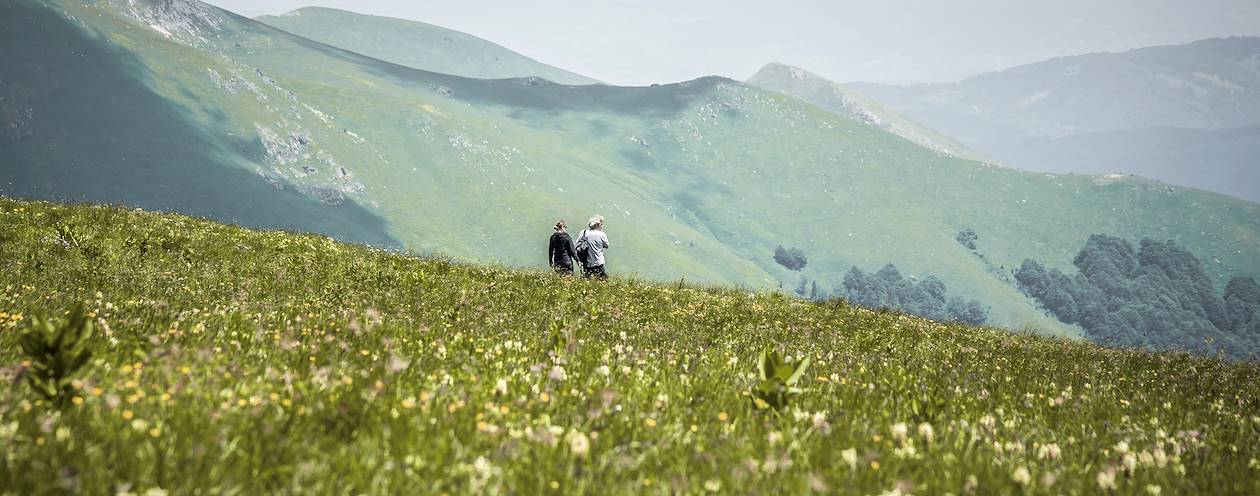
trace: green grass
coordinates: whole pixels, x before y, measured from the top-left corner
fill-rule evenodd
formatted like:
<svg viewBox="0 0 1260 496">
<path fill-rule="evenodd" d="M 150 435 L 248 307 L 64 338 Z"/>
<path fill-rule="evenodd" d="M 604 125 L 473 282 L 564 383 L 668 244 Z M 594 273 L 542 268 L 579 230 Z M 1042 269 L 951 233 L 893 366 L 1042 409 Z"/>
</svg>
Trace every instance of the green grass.
<svg viewBox="0 0 1260 496">
<path fill-rule="evenodd" d="M 0 200 L 0 411 L 0 494 L 168 490 L 174 494 L 300 493 L 393 494 L 406 492 L 540 494 L 856 493 L 1095 494 L 1113 482 L 1117 493 L 1255 494 L 1260 488 L 1260 368 L 1190 355 L 1104 349 L 1078 342 L 931 322 L 894 313 L 791 300 L 778 294 L 614 279 L 605 283 L 560 278 L 544 272 L 462 264 L 385 252 L 310 235 L 255 231 L 179 216 L 105 207 Z M 60 316 L 82 303 L 97 327 L 86 348 L 93 354 L 63 409 L 56 409 L 23 380 L 32 364 L 16 345 L 37 315 Z M 755 385 L 755 360 L 767 348 L 812 360 L 801 384 L 805 391 L 780 413 L 757 410 L 745 393 Z"/>
</svg>

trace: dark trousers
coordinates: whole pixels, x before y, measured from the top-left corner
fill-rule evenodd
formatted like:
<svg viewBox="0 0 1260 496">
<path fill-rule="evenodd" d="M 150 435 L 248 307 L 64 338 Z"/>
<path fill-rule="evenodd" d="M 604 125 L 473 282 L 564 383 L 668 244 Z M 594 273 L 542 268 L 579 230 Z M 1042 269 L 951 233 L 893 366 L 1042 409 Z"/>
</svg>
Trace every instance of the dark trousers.
<svg viewBox="0 0 1260 496">
<path fill-rule="evenodd" d="M 585 268 L 584 271 L 583 277 L 589 279 L 598 279 L 602 280 L 608 278 L 604 265 L 600 265 L 598 266 Z"/>
<path fill-rule="evenodd" d="M 556 273 L 562 275 L 569 276 L 574 274 L 574 269 L 572 265 L 556 265 L 552 267 Z"/>
</svg>

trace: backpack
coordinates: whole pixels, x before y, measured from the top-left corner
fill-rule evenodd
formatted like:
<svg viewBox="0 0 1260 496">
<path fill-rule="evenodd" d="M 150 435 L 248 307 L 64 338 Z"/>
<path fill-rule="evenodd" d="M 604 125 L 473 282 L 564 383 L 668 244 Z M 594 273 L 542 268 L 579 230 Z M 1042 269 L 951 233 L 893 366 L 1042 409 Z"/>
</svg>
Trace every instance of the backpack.
<svg viewBox="0 0 1260 496">
<path fill-rule="evenodd" d="M 583 230 L 582 234 L 576 244 L 575 248 L 578 261 L 584 269 L 587 267 L 590 250 L 590 244 L 586 236 L 587 231 Z"/>
</svg>

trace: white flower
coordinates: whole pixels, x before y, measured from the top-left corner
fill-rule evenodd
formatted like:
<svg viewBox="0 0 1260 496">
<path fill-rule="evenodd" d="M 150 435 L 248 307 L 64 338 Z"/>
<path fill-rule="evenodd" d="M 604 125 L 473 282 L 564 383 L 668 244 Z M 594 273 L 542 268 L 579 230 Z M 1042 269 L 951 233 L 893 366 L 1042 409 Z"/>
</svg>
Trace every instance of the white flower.
<svg viewBox="0 0 1260 496">
<path fill-rule="evenodd" d="M 1012 476 L 1012 480 L 1021 485 L 1026 485 L 1030 484 L 1031 480 L 1031 475 L 1029 471 L 1026 467 L 1019 467 L 1013 472 Z"/>
<path fill-rule="evenodd" d="M 907 424 L 903 423 L 897 423 L 891 426 L 890 431 L 891 437 L 898 441 L 906 441 L 908 433 L 908 428 Z"/>
<path fill-rule="evenodd" d="M 1128 453 L 1130 447 L 1128 441 L 1120 441 L 1114 447 L 1115 451 L 1119 454 L 1123 454 Z"/>
<path fill-rule="evenodd" d="M 1055 443 L 1050 443 L 1039 447 L 1038 454 L 1038 458 L 1053 460 L 1058 459 L 1061 454 L 1061 448 Z"/>
<path fill-rule="evenodd" d="M 1099 487 L 1104 490 L 1108 490 L 1115 489 L 1116 486 L 1115 481 L 1115 472 L 1111 469 L 1106 469 L 1106 470 L 1099 472 L 1096 477 L 1096 481 Z"/>
<path fill-rule="evenodd" d="M 610 375 L 611 371 L 607 365 L 602 365 L 598 367 L 597 366 L 596 371 L 598 374 L 606 377 Z"/>
<path fill-rule="evenodd" d="M 588 454 L 590 446 L 588 437 L 580 431 L 575 430 L 571 430 L 567 436 L 567 441 L 568 441 L 571 454 L 577 457 L 584 457 Z"/>
<path fill-rule="evenodd" d="M 1136 469 L 1137 463 L 1137 458 L 1131 453 L 1126 453 L 1122 459 L 1122 463 L 1126 470 L 1131 473 Z"/>
<path fill-rule="evenodd" d="M 567 379 L 567 373 L 562 366 L 556 365 L 551 370 L 548 377 L 552 380 L 557 382 L 561 382 Z"/>
<path fill-rule="evenodd" d="M 1147 493 L 1153 496 L 1159 496 L 1162 492 L 1161 486 L 1151 484 L 1147 484 L 1145 488 Z"/>
<path fill-rule="evenodd" d="M 822 429 L 828 425 L 826 421 L 826 411 L 820 411 L 814 413 L 811 420 L 814 428 L 818 429 Z"/>
<path fill-rule="evenodd" d="M 496 383 L 495 390 L 497 394 L 503 395 L 507 394 L 508 387 L 508 383 L 506 379 L 500 378 Z"/>
<path fill-rule="evenodd" d="M 841 452 L 841 457 L 844 462 L 850 466 L 850 468 L 855 470 L 857 467 L 857 452 L 855 448 L 849 448 Z"/>
<path fill-rule="evenodd" d="M 931 443 L 934 439 L 934 429 L 930 423 L 923 423 L 919 424 L 917 429 L 919 436 L 923 438 L 926 442 Z"/>
</svg>

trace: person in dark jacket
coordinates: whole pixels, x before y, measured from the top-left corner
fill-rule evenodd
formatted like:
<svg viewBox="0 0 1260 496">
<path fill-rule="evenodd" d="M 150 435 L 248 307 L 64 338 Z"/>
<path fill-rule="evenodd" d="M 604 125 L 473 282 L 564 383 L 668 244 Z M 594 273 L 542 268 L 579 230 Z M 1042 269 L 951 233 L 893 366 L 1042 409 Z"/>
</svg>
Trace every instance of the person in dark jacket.
<svg viewBox="0 0 1260 496">
<path fill-rule="evenodd" d="M 548 255 L 549 264 L 556 273 L 563 275 L 572 275 L 574 272 L 574 262 L 577 256 L 573 242 L 566 230 L 566 225 L 565 221 L 561 220 L 554 225 L 554 232 L 551 236 L 549 244 Z"/>
</svg>

